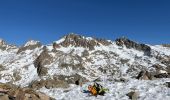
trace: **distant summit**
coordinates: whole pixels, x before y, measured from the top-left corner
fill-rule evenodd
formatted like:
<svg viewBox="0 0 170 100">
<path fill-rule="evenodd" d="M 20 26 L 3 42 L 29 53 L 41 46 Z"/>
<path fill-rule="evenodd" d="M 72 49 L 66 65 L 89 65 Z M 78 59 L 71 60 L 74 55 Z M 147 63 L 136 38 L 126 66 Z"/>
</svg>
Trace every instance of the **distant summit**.
<svg viewBox="0 0 170 100">
<path fill-rule="evenodd" d="M 17 48 L 15 45 L 7 44 L 5 40 L 1 39 L 0 40 L 0 50 L 4 50 L 2 51 L 6 50 L 15 49 Z"/>
<path fill-rule="evenodd" d="M 97 39 L 89 37 L 82 36 L 77 34 L 71 33 L 65 36 L 61 39 L 60 40 L 55 42 L 55 43 L 64 47 L 73 46 L 78 47 L 82 47 L 90 49 L 88 50 L 93 50 L 95 46 L 105 45 L 106 46 L 112 43 L 108 41 L 103 39 Z"/>
<path fill-rule="evenodd" d="M 123 37 L 121 38 L 119 38 L 115 40 L 117 45 L 121 46 L 125 46 L 130 49 L 131 48 L 133 48 L 137 50 L 144 51 L 144 52 L 146 55 L 150 55 L 151 53 L 151 48 L 148 46 L 144 44 L 140 44 L 128 39 L 129 38 Z"/>
<path fill-rule="evenodd" d="M 7 43 L 2 39 L 0 39 L 0 46 L 5 45 Z"/>
</svg>

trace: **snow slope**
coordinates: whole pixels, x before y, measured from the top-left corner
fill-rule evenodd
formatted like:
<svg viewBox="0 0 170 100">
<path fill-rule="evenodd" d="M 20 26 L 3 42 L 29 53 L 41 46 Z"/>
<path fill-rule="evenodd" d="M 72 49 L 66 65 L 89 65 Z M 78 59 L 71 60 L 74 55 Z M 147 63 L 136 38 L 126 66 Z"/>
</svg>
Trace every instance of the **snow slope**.
<svg viewBox="0 0 170 100">
<path fill-rule="evenodd" d="M 65 41 L 66 37 L 64 37 L 57 41 L 54 42 L 60 46 L 54 49 L 53 44 L 44 45 L 35 47 L 40 42 L 32 40 L 28 42 L 22 47 L 4 46 L 8 48 L 0 50 L 0 65 L 2 65 L 0 68 L 0 82 L 4 83 L 9 82 L 18 85 L 22 87 L 26 87 L 30 85 L 34 81 L 45 80 L 50 79 L 54 79 L 54 76 L 60 75 L 69 76 L 77 74 L 89 80 L 81 87 L 73 84 L 69 84 L 69 88 L 50 88 L 43 87 L 37 90 L 45 93 L 59 100 L 90 100 L 88 99 L 97 100 L 126 100 L 130 99 L 125 95 L 131 91 L 137 91 L 139 94 L 139 100 L 159 100 L 163 98 L 165 100 L 170 100 L 170 89 L 165 84 L 166 82 L 170 82 L 170 78 L 163 78 L 151 80 L 138 80 L 134 78 L 138 75 L 140 71 L 145 70 L 154 73 L 158 72 L 154 65 L 160 65 L 162 69 L 162 72 L 167 72 L 169 67 L 168 63 L 161 62 L 165 60 L 167 61 L 170 57 L 170 48 L 164 47 L 160 45 L 156 45 L 154 46 L 148 45 L 151 49 L 151 56 L 146 55 L 143 51 L 132 48 L 128 48 L 124 45 L 118 46 L 115 41 L 108 41 L 112 44 L 106 45 L 102 44 L 103 42 L 95 40 L 94 38 L 88 37 L 83 37 L 83 43 L 85 44 L 84 48 L 80 42 L 81 38 L 75 39 L 74 38 L 68 39 L 72 42 L 73 40 L 74 42 L 68 46 L 62 46 L 61 43 Z M 87 93 L 83 93 L 82 90 L 87 90 L 87 86 L 93 83 L 92 81 L 100 77 L 102 81 L 98 82 L 110 90 L 104 96 L 96 96 L 98 97 L 91 96 Z M 36 59 L 40 56 L 43 51 L 47 52 L 51 59 L 47 59 L 40 61 L 41 62 L 45 62 L 45 60 L 49 60 L 48 64 L 40 66 L 38 69 L 35 65 Z M 41 70 L 39 69 L 46 69 L 47 72 L 42 77 L 38 74 Z M 93 50 L 91 50 L 85 45 L 89 45 L 89 43 L 96 43 Z M 116 79 L 124 78 L 127 80 L 124 82 L 120 82 L 116 81 Z M 20 48 L 24 48 L 22 52 L 17 53 Z M 34 46 L 31 50 L 29 46 Z M 79 46 L 75 45 L 77 41 Z M 90 42 L 94 40 L 96 42 Z"/>
</svg>

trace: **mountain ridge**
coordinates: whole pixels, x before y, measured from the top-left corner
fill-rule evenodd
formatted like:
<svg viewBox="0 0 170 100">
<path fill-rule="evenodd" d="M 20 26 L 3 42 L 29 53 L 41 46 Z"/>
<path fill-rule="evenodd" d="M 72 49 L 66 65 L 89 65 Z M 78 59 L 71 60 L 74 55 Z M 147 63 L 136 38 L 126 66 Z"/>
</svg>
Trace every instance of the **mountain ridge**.
<svg viewBox="0 0 170 100">
<path fill-rule="evenodd" d="M 39 41 L 31 40 L 26 43 L 20 47 L 13 48 L 9 47 L 2 50 L 0 48 L 0 82 L 5 83 L 9 83 L 17 85 L 21 87 L 28 87 L 34 90 L 43 92 L 50 91 L 54 89 L 62 88 L 61 91 L 71 88 L 75 83 L 81 79 L 84 86 L 97 79 L 99 79 L 99 82 L 103 82 L 104 79 L 106 83 L 109 82 L 116 82 L 115 80 L 123 79 L 131 81 L 136 81 L 136 77 L 141 76 L 139 75 L 142 71 L 142 75 L 146 76 L 138 79 L 149 79 L 151 83 L 156 80 L 164 80 L 161 78 L 167 78 L 167 81 L 170 77 L 170 49 L 161 45 L 155 45 L 155 46 L 138 43 L 133 41 L 126 38 L 119 38 L 114 41 L 93 38 L 89 37 L 85 37 L 80 35 L 74 34 L 69 34 L 56 41 L 51 44 L 46 45 L 42 45 Z M 58 96 L 55 96 L 56 92 L 50 92 L 52 97 L 57 99 Z M 62 91 L 63 95 L 69 95 L 71 94 L 66 94 Z M 61 97 L 61 99 L 67 99 L 67 97 Z M 74 91 L 69 90 L 72 94 Z M 75 88 L 78 86 L 73 86 Z M 141 83 L 140 81 L 137 83 Z"/>
</svg>

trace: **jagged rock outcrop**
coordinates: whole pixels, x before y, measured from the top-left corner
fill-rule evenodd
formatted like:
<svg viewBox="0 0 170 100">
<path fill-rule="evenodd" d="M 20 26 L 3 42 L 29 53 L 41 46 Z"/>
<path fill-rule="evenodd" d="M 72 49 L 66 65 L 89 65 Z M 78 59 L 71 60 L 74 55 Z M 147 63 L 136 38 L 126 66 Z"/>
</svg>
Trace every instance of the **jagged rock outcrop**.
<svg viewBox="0 0 170 100">
<path fill-rule="evenodd" d="M 0 46 L 5 45 L 6 45 L 6 42 L 4 40 L 0 39 Z"/>
<path fill-rule="evenodd" d="M 167 69 L 170 74 L 170 68 L 169 70 L 170 66 L 170 56 L 163 56 L 165 57 L 161 57 L 160 62 L 161 60 L 161 63 L 166 65 L 168 69 Z"/>
<path fill-rule="evenodd" d="M 163 84 L 169 88 L 170 88 L 170 82 L 167 82 Z"/>
<path fill-rule="evenodd" d="M 69 68 L 70 67 L 74 70 L 84 70 L 85 69 L 81 63 L 77 64 L 73 64 L 61 63 L 59 67 L 62 68 Z"/>
<path fill-rule="evenodd" d="M 5 70 L 5 66 L 4 66 L 0 64 L 0 71 L 1 71 Z"/>
<path fill-rule="evenodd" d="M 69 84 L 76 84 L 77 81 L 80 80 L 83 82 L 81 83 L 89 81 L 85 78 L 77 74 L 74 75 L 69 76 L 61 75 L 55 75 L 54 74 L 53 79 L 51 79 L 43 80 L 43 79 L 39 81 L 34 81 L 30 84 L 29 88 L 30 87 L 34 89 L 39 89 L 43 87 L 46 87 L 47 89 L 54 88 L 68 88 L 69 86 Z"/>
<path fill-rule="evenodd" d="M 67 82 L 69 84 L 75 84 L 77 80 L 81 80 L 83 82 L 88 82 L 88 80 L 84 77 L 83 77 L 78 74 L 73 74 L 75 75 L 68 76 L 62 75 L 58 75 L 54 76 L 54 79 L 59 80 L 61 80 Z"/>
<path fill-rule="evenodd" d="M 132 91 L 130 92 L 126 95 L 130 98 L 128 99 L 134 100 L 138 100 L 139 94 L 138 92 Z"/>
<path fill-rule="evenodd" d="M 170 74 L 168 73 L 162 73 L 154 75 L 155 78 L 170 78 Z"/>
<path fill-rule="evenodd" d="M 50 79 L 44 80 L 43 79 L 39 81 L 34 81 L 30 83 L 29 87 L 35 89 L 39 89 L 43 87 L 46 87 L 47 89 L 54 88 L 68 88 L 69 86 L 70 85 L 66 82 L 61 80 Z"/>
<path fill-rule="evenodd" d="M 156 75 L 157 74 L 161 74 L 166 73 L 167 75 L 168 72 L 166 67 L 159 64 L 155 64 L 150 67 L 152 67 L 157 71 L 153 73 Z"/>
<path fill-rule="evenodd" d="M 84 50 L 82 53 L 82 57 L 88 57 L 89 55 L 89 54 L 88 50 Z"/>
<path fill-rule="evenodd" d="M 37 72 L 39 76 L 43 76 L 47 74 L 48 68 L 45 67 L 45 65 L 50 65 L 48 64 L 52 63 L 53 58 L 48 54 L 48 51 L 44 50 L 37 58 L 34 62 L 34 66 L 37 68 Z"/>
<path fill-rule="evenodd" d="M 128 48 L 133 48 L 137 50 L 143 51 L 145 55 L 150 55 L 151 53 L 151 48 L 148 46 L 144 44 L 139 44 L 126 38 L 119 38 L 115 40 L 117 45 L 122 46 L 124 45 Z"/>
<path fill-rule="evenodd" d="M 99 46 L 100 44 L 108 46 L 107 45 L 111 44 L 112 43 L 102 39 L 88 39 L 80 35 L 74 34 L 68 34 L 70 35 L 66 35 L 65 38 L 64 36 L 65 40 L 59 44 L 62 46 L 67 47 L 71 45 L 77 47 L 81 47 L 88 48 L 90 50 L 94 50 L 95 45 L 96 46 Z"/>
<path fill-rule="evenodd" d="M 14 49 L 18 48 L 14 45 L 8 44 L 2 39 L 0 39 L 0 50 L 3 50 L 1 51 L 7 50 L 8 51 L 10 49 Z"/>
<path fill-rule="evenodd" d="M 71 68 L 74 70 L 84 70 L 85 69 L 83 65 L 82 66 L 82 61 L 83 61 L 81 57 L 75 54 L 70 53 L 68 54 L 64 54 L 58 58 L 61 59 L 59 61 L 59 65 L 58 63 L 59 68 L 63 69 L 66 68 L 66 69 Z"/>
<path fill-rule="evenodd" d="M 6 50 L 7 46 L 6 42 L 4 40 L 0 39 L 0 50 L 4 50 L 2 51 Z"/>
<path fill-rule="evenodd" d="M 41 47 L 43 45 L 38 41 L 31 40 L 27 42 L 24 46 L 20 47 L 18 51 L 17 50 L 17 54 L 18 54 L 24 51 L 29 50 L 33 50 L 33 49 Z"/>
<path fill-rule="evenodd" d="M 12 84 L 8 84 L 0 83 L 0 91 L 1 95 L 0 96 L 0 100 L 52 100 L 52 98 L 48 96 L 43 93 L 39 92 L 36 92 L 35 90 L 28 88 L 21 88 L 17 86 Z"/>
<path fill-rule="evenodd" d="M 153 78 L 153 76 L 151 75 L 152 74 L 147 71 L 144 70 L 140 72 L 136 78 L 136 79 L 143 80 L 152 80 Z"/>
<path fill-rule="evenodd" d="M 53 49 L 61 48 L 60 47 L 60 45 L 54 42 L 53 45 Z"/>
<path fill-rule="evenodd" d="M 163 47 L 170 47 L 170 44 L 162 44 Z"/>
</svg>

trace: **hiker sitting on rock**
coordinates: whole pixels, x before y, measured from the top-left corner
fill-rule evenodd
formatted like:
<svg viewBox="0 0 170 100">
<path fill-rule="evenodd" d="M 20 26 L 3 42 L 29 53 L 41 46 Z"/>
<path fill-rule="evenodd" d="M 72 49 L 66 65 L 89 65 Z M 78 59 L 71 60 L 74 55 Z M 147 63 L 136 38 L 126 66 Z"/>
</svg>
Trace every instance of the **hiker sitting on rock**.
<svg viewBox="0 0 170 100">
<path fill-rule="evenodd" d="M 101 84 L 96 83 L 95 82 L 93 86 L 91 85 L 88 86 L 88 89 L 91 94 L 95 96 L 100 95 L 104 96 L 105 92 L 106 94 L 107 89 L 104 89 L 103 86 L 99 85 Z"/>
</svg>

